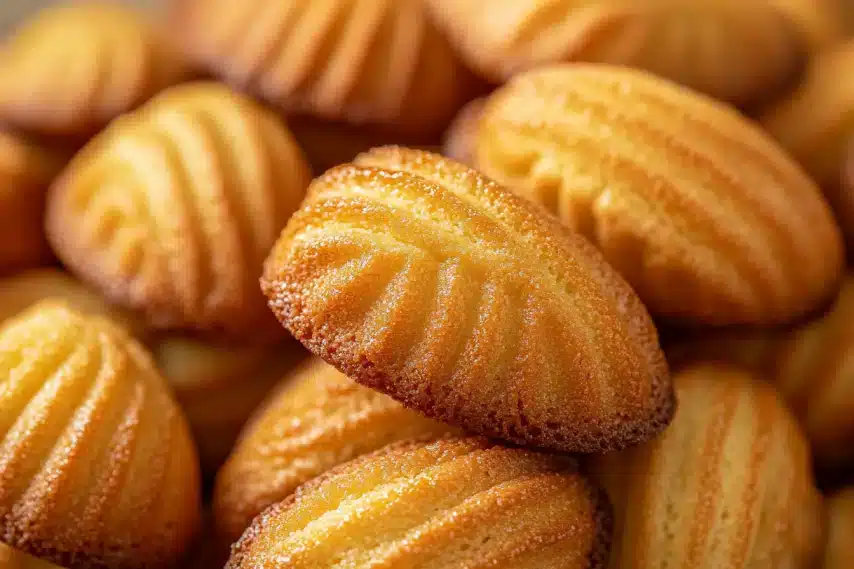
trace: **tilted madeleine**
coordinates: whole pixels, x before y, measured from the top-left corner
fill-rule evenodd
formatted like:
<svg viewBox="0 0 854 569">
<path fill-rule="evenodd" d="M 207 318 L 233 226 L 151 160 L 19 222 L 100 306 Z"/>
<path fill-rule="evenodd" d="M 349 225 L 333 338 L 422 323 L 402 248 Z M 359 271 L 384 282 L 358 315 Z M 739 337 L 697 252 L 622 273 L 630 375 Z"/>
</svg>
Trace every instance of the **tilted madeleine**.
<svg viewBox="0 0 854 569">
<path fill-rule="evenodd" d="M 679 405 L 673 422 L 660 438 L 627 451 L 593 459 L 593 472 L 598 472 L 615 506 L 615 539 L 610 569 L 718 569 L 724 567 L 752 569 L 813 569 L 824 545 L 822 501 L 813 481 L 808 444 L 788 410 L 773 388 L 736 369 L 712 365 L 693 367 L 674 377 Z"/>
<path fill-rule="evenodd" d="M 846 35 L 846 12 L 845 5 L 848 0 L 768 0 L 770 4 L 778 8 L 794 23 L 813 50 L 818 51 L 833 45 L 844 39 Z"/>
<path fill-rule="evenodd" d="M 698 325 L 765 324 L 791 320 L 810 312 L 836 292 L 843 267 L 842 238 L 820 190 L 772 140 L 735 111 L 715 101 L 644 72 L 609 66 L 565 63 L 519 75 L 487 100 L 474 142 L 474 166 L 523 196 L 544 205 L 570 227 L 588 237 L 632 286 L 654 315 Z"/>
<path fill-rule="evenodd" d="M 847 150 L 854 134 L 854 38 L 820 54 L 812 60 L 800 85 L 790 96 L 768 109 L 761 118 L 762 125 L 807 169 L 823 188 L 835 212 L 850 247 L 854 247 L 854 193 L 842 183 Z"/>
<path fill-rule="evenodd" d="M 301 487 L 295 495 L 258 516 L 234 548 L 227 569 L 317 569 L 331 567 L 417 567 L 421 569 L 455 569 L 463 567 L 488 567 L 496 569 L 597 569 L 603 566 L 610 542 L 610 507 L 606 498 L 565 460 L 527 450 L 506 448 L 479 439 L 451 438 L 429 443 L 402 443 L 350 462 Z"/>
<path fill-rule="evenodd" d="M 822 569 L 849 569 L 854 566 L 854 542 L 852 538 L 854 534 L 854 488 L 847 487 L 833 495 L 826 500 L 828 531 L 828 536 Z"/>
<path fill-rule="evenodd" d="M 8 277 L 0 279 L 0 323 L 16 315 L 42 300 L 52 298 L 61 300 L 77 311 L 87 314 L 106 317 L 122 325 L 138 339 L 144 339 L 149 335 L 146 327 L 135 314 L 110 304 L 101 296 L 67 273 L 59 269 L 47 267 L 23 271 Z"/>
<path fill-rule="evenodd" d="M 794 328 L 781 330 L 730 332 L 705 335 L 668 346 L 667 354 L 674 367 L 684 367 L 692 362 L 710 360 L 736 364 L 750 369 L 776 386 L 801 422 L 820 465 L 827 468 L 854 463 L 854 323 L 854 275 L 848 275 L 836 302 L 826 314 L 808 323 Z"/>
<path fill-rule="evenodd" d="M 623 65 L 647 70 L 733 103 L 746 104 L 762 100 L 773 94 L 797 71 L 805 46 L 790 22 L 766 2 L 735 0 L 425 0 L 437 20 L 469 64 L 486 78 L 502 83 L 517 73 L 552 63 L 579 61 Z"/>
<path fill-rule="evenodd" d="M 61 303 L 45 301 L 0 327 L 0 539 L 10 546 L 69 568 L 149 569 L 174 566 L 187 547 L 199 521 L 200 482 L 196 453 L 185 420 L 145 349 L 120 328 L 108 320 L 79 314 Z"/>
<path fill-rule="evenodd" d="M 244 335 L 274 324 L 258 286 L 263 259 L 292 212 L 298 207 L 310 179 L 309 168 L 285 125 L 261 106 L 219 84 L 202 83 L 179 86 L 164 92 L 137 111 L 117 120 L 75 157 L 51 189 L 48 201 L 47 234 L 58 256 L 79 276 L 93 284 L 114 302 L 145 312 L 152 326 Z"/>
<path fill-rule="evenodd" d="M 12 270 L 37 266 L 51 260 L 51 253 L 44 236 L 43 222 L 46 192 L 53 178 L 62 166 L 58 157 L 14 134 L 0 130 L 0 273 L 6 273 Z"/>
<path fill-rule="evenodd" d="M 289 113 L 306 114 L 329 120 L 341 120 L 357 124 L 381 125 L 396 131 L 438 133 L 462 103 L 470 87 L 470 78 L 444 38 L 433 26 L 419 0 L 187 0 L 177 3 L 173 13 L 174 27 L 189 52 L 229 82 L 258 94 Z"/>
<path fill-rule="evenodd" d="M 356 457 L 379 449 L 389 443 L 419 437 L 433 437 L 451 432 L 451 427 L 435 422 L 407 409 L 387 396 L 357 384 L 318 358 L 314 358 L 283 379 L 282 386 L 269 400 L 241 436 L 240 441 L 219 473 L 214 494 L 214 511 L 218 533 L 230 543 L 236 541 L 258 513 L 293 493 L 298 486 L 336 466 Z"/>
<path fill-rule="evenodd" d="M 305 350 L 293 340 L 271 345 L 242 345 L 217 343 L 175 335 L 160 338 L 153 346 L 152 350 L 156 363 L 173 390 L 177 401 L 186 415 L 198 448 L 204 474 L 213 474 L 229 454 L 245 422 L 283 375 L 298 364 L 305 354 Z"/>
<path fill-rule="evenodd" d="M 381 391 L 427 415 L 487 436 L 566 451 L 595 452 L 629 445 L 648 439 L 665 427 L 673 411 L 672 388 L 654 324 L 631 289 L 584 239 L 568 231 L 543 211 L 459 163 L 425 152 L 388 146 L 359 156 L 354 163 L 333 169 L 314 181 L 302 209 L 293 216 L 266 262 L 262 285 L 273 309 L 287 329 L 309 349 L 358 382 Z"/>
<path fill-rule="evenodd" d="M 160 90 L 183 79 L 187 74 L 187 67 L 179 55 L 141 14 L 119 4 L 83 1 L 74 3 L 61 3 L 43 10 L 27 21 L 0 46 L 0 122 L 40 133 L 78 137 L 92 134 L 114 117 L 135 107 Z"/>
</svg>

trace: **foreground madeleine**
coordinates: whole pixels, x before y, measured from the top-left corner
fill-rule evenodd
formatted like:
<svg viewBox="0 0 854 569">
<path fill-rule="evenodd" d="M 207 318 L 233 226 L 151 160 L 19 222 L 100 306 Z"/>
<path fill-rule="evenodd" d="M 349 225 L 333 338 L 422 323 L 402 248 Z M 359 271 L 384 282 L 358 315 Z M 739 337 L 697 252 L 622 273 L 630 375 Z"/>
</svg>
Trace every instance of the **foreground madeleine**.
<svg viewBox="0 0 854 569">
<path fill-rule="evenodd" d="M 263 407 L 262 411 L 247 428 L 225 465 L 218 474 L 214 497 L 214 511 L 219 535 L 232 543 L 239 537 L 255 516 L 271 505 L 279 502 L 294 492 L 298 486 L 340 464 L 393 442 L 420 437 L 430 438 L 450 432 L 451 427 L 435 422 L 407 409 L 387 396 L 357 384 L 318 358 L 314 358 L 283 379 L 282 386 Z"/>
<path fill-rule="evenodd" d="M 135 107 L 160 90 L 186 77 L 187 68 L 179 54 L 171 48 L 143 15 L 119 4 L 83 1 L 74 3 L 59 3 L 40 12 L 20 26 L 0 47 L 0 122 L 45 134 L 80 137 L 92 134 L 114 117 Z"/>
<path fill-rule="evenodd" d="M 122 330 L 103 318 L 83 316 L 60 303 L 42 302 L 0 328 L 0 537 L 5 544 L 70 569 L 153 569 L 173 566 L 186 549 L 199 521 L 199 474 L 196 454 L 185 420 L 146 351 Z"/>
<path fill-rule="evenodd" d="M 526 450 L 505 448 L 481 439 L 451 439 L 428 443 L 405 443 L 386 447 L 374 454 L 352 461 L 301 487 L 294 496 L 261 514 L 234 547 L 227 569 L 296 569 L 392 567 L 417 567 L 421 569 L 454 569 L 462 567 L 488 567 L 496 569 L 595 569 L 603 567 L 610 541 L 610 507 L 605 496 L 562 459 Z"/>
<path fill-rule="evenodd" d="M 644 72 L 616 67 L 569 64 L 544 68 L 518 76 L 487 99 L 476 126 L 472 152 L 474 166 L 521 195 L 547 207 L 567 225 L 590 239 L 632 286 L 654 315 L 696 325 L 767 324 L 795 319 L 815 309 L 836 292 L 843 265 L 842 238 L 820 190 L 770 138 L 735 111 L 715 101 Z"/>
<path fill-rule="evenodd" d="M 275 326 L 257 285 L 263 259 L 290 215 L 300 203 L 310 179 L 309 168 L 284 123 L 260 105 L 215 83 L 194 83 L 167 90 L 137 111 L 117 120 L 75 157 L 50 191 L 46 223 L 49 239 L 60 259 L 85 280 L 93 284 L 114 302 L 144 312 L 152 326 L 247 336 L 248 331 L 260 336 L 265 326 Z"/>
<path fill-rule="evenodd" d="M 305 352 L 300 345 L 292 340 L 271 345 L 242 345 L 215 343 L 187 337 L 171 335 L 160 339 L 153 344 L 152 351 L 159 369 L 169 384 L 186 416 L 197 445 L 204 474 L 213 474 L 229 454 L 245 422 L 283 375 L 298 364 Z"/>
<path fill-rule="evenodd" d="M 438 133 L 464 100 L 469 84 L 468 75 L 445 40 L 428 18 L 419 0 L 192 0 L 176 2 L 173 12 L 174 27 L 186 49 L 227 81 L 257 94 L 289 113 L 306 114 L 325 119 L 383 126 L 397 132 Z"/>
<path fill-rule="evenodd" d="M 266 262 L 262 284 L 274 312 L 297 339 L 348 376 L 430 416 L 475 432 L 515 442 L 568 451 L 592 452 L 622 447 L 648 439 L 665 427 L 673 411 L 672 389 L 653 323 L 629 287 L 587 242 L 566 230 L 543 211 L 461 164 L 426 152 L 390 147 L 371 151 L 315 180 L 301 210 L 292 218 Z"/>
<path fill-rule="evenodd" d="M 51 260 L 51 253 L 45 238 L 43 225 L 45 198 L 48 187 L 61 166 L 57 157 L 17 135 L 0 130 L 0 273 L 7 273 L 13 270 L 38 266 Z"/>
<path fill-rule="evenodd" d="M 617 64 L 647 70 L 733 103 L 748 104 L 771 96 L 797 71 L 805 46 L 792 25 L 766 1 L 716 0 L 427 0 L 427 5 L 470 65 L 486 78 L 501 84 L 517 73 L 548 64 L 575 61 Z"/>
<path fill-rule="evenodd" d="M 848 487 L 836 493 L 826 500 L 828 532 L 827 544 L 825 550 L 824 561 L 820 569 L 849 569 L 854 566 L 854 543 L 851 538 L 854 534 L 854 488 Z"/>
<path fill-rule="evenodd" d="M 820 183 L 832 205 L 849 243 L 849 247 L 854 246 L 854 192 L 843 185 L 843 175 L 847 151 L 854 132 L 854 39 L 823 52 L 812 60 L 800 85 L 786 98 L 766 111 L 760 122 L 811 174 Z"/>
<path fill-rule="evenodd" d="M 827 468 L 854 463 L 854 336 L 854 275 L 848 275 L 838 298 L 828 312 L 815 320 L 791 329 L 760 331 L 734 331 L 704 335 L 676 343 L 668 348 L 668 356 L 673 366 L 682 367 L 699 360 L 711 360 L 734 364 L 751 369 L 759 376 L 769 380 L 776 386 L 801 422 L 820 465 Z"/>
<path fill-rule="evenodd" d="M 674 377 L 680 407 L 672 423 L 660 438 L 630 450 L 593 459 L 593 471 L 600 476 L 613 501 L 616 514 L 615 544 L 612 550 L 611 569 L 717 569 L 725 567 L 751 569 L 813 569 L 824 544 L 822 501 L 813 481 L 808 443 L 773 388 L 734 368 L 700 364 Z"/>
</svg>

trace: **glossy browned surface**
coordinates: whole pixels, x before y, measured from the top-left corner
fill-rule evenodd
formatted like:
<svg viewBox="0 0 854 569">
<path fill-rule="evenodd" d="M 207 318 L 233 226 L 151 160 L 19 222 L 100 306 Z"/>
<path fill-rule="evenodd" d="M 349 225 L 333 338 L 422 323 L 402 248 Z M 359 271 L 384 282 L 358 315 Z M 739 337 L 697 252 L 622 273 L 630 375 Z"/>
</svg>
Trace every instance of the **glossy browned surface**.
<svg viewBox="0 0 854 569">
<path fill-rule="evenodd" d="M 610 538 L 610 508 L 603 494 L 559 458 L 520 449 L 510 449 L 477 439 L 447 439 L 436 442 L 392 445 L 372 455 L 357 459 L 300 488 L 295 496 L 261 514 L 235 547 L 227 569 L 297 569 L 391 567 L 409 567 L 423 569 L 596 569 L 603 567 Z"/>
</svg>

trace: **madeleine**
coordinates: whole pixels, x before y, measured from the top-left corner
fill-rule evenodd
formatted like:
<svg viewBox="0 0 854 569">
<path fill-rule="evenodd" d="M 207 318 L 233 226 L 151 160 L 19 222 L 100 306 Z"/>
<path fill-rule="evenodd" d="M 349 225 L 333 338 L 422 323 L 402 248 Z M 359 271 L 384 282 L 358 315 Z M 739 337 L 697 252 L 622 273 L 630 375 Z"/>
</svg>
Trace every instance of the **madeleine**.
<svg viewBox="0 0 854 569">
<path fill-rule="evenodd" d="M 500 183 L 556 214 L 567 226 L 589 238 L 634 289 L 655 316 L 695 326 L 748 324 L 765 325 L 798 319 L 819 307 L 836 293 L 843 268 L 842 238 L 829 208 L 818 188 L 772 139 L 730 107 L 642 71 L 607 66 L 569 64 L 544 68 L 518 76 L 488 98 L 480 117 L 472 151 L 474 166 Z"/>
<path fill-rule="evenodd" d="M 263 331 L 275 326 L 257 284 L 263 260 L 291 213 L 298 207 L 311 177 L 307 163 L 285 125 L 277 117 L 253 101 L 213 82 L 182 85 L 164 92 L 137 111 L 117 120 L 74 158 L 50 191 L 46 224 L 49 239 L 60 259 L 84 280 L 92 284 L 115 303 L 143 312 L 153 327 L 189 330 L 233 336 L 263 336 Z"/>
<path fill-rule="evenodd" d="M 430 443 L 393 444 L 371 455 L 351 461 L 300 488 L 295 495 L 262 513 L 234 547 L 227 569 L 265 568 L 270 569 L 301 569 L 341 566 L 356 569 L 381 566 L 450 569 L 479 566 L 500 569 L 600 569 L 606 559 L 610 538 L 610 506 L 604 496 L 563 459 L 526 450 L 505 448 L 481 439 L 448 439 Z"/>
<path fill-rule="evenodd" d="M 198 460 L 185 420 L 148 353 L 122 329 L 104 318 L 84 316 L 61 303 L 42 302 L 0 327 L 0 535 L 7 545 L 71 569 L 85 568 L 134 569 L 168 568 L 178 563 L 199 523 L 200 490 Z"/>
</svg>

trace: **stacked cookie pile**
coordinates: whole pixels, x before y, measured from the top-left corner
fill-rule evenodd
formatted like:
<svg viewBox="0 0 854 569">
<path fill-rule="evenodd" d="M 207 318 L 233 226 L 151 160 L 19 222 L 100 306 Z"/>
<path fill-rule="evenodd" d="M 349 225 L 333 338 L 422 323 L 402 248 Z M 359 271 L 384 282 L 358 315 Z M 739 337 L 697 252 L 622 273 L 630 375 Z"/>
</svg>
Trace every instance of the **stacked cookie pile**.
<svg viewBox="0 0 854 569">
<path fill-rule="evenodd" d="M 846 247 L 854 248 L 854 10 L 835 0 L 174 0 L 159 14 L 141 14 L 115 2 L 63 2 L 18 25 L 0 50 L 0 568 L 38 569 L 299 568 L 846 569 L 854 559 L 854 277 L 846 274 Z"/>
</svg>

